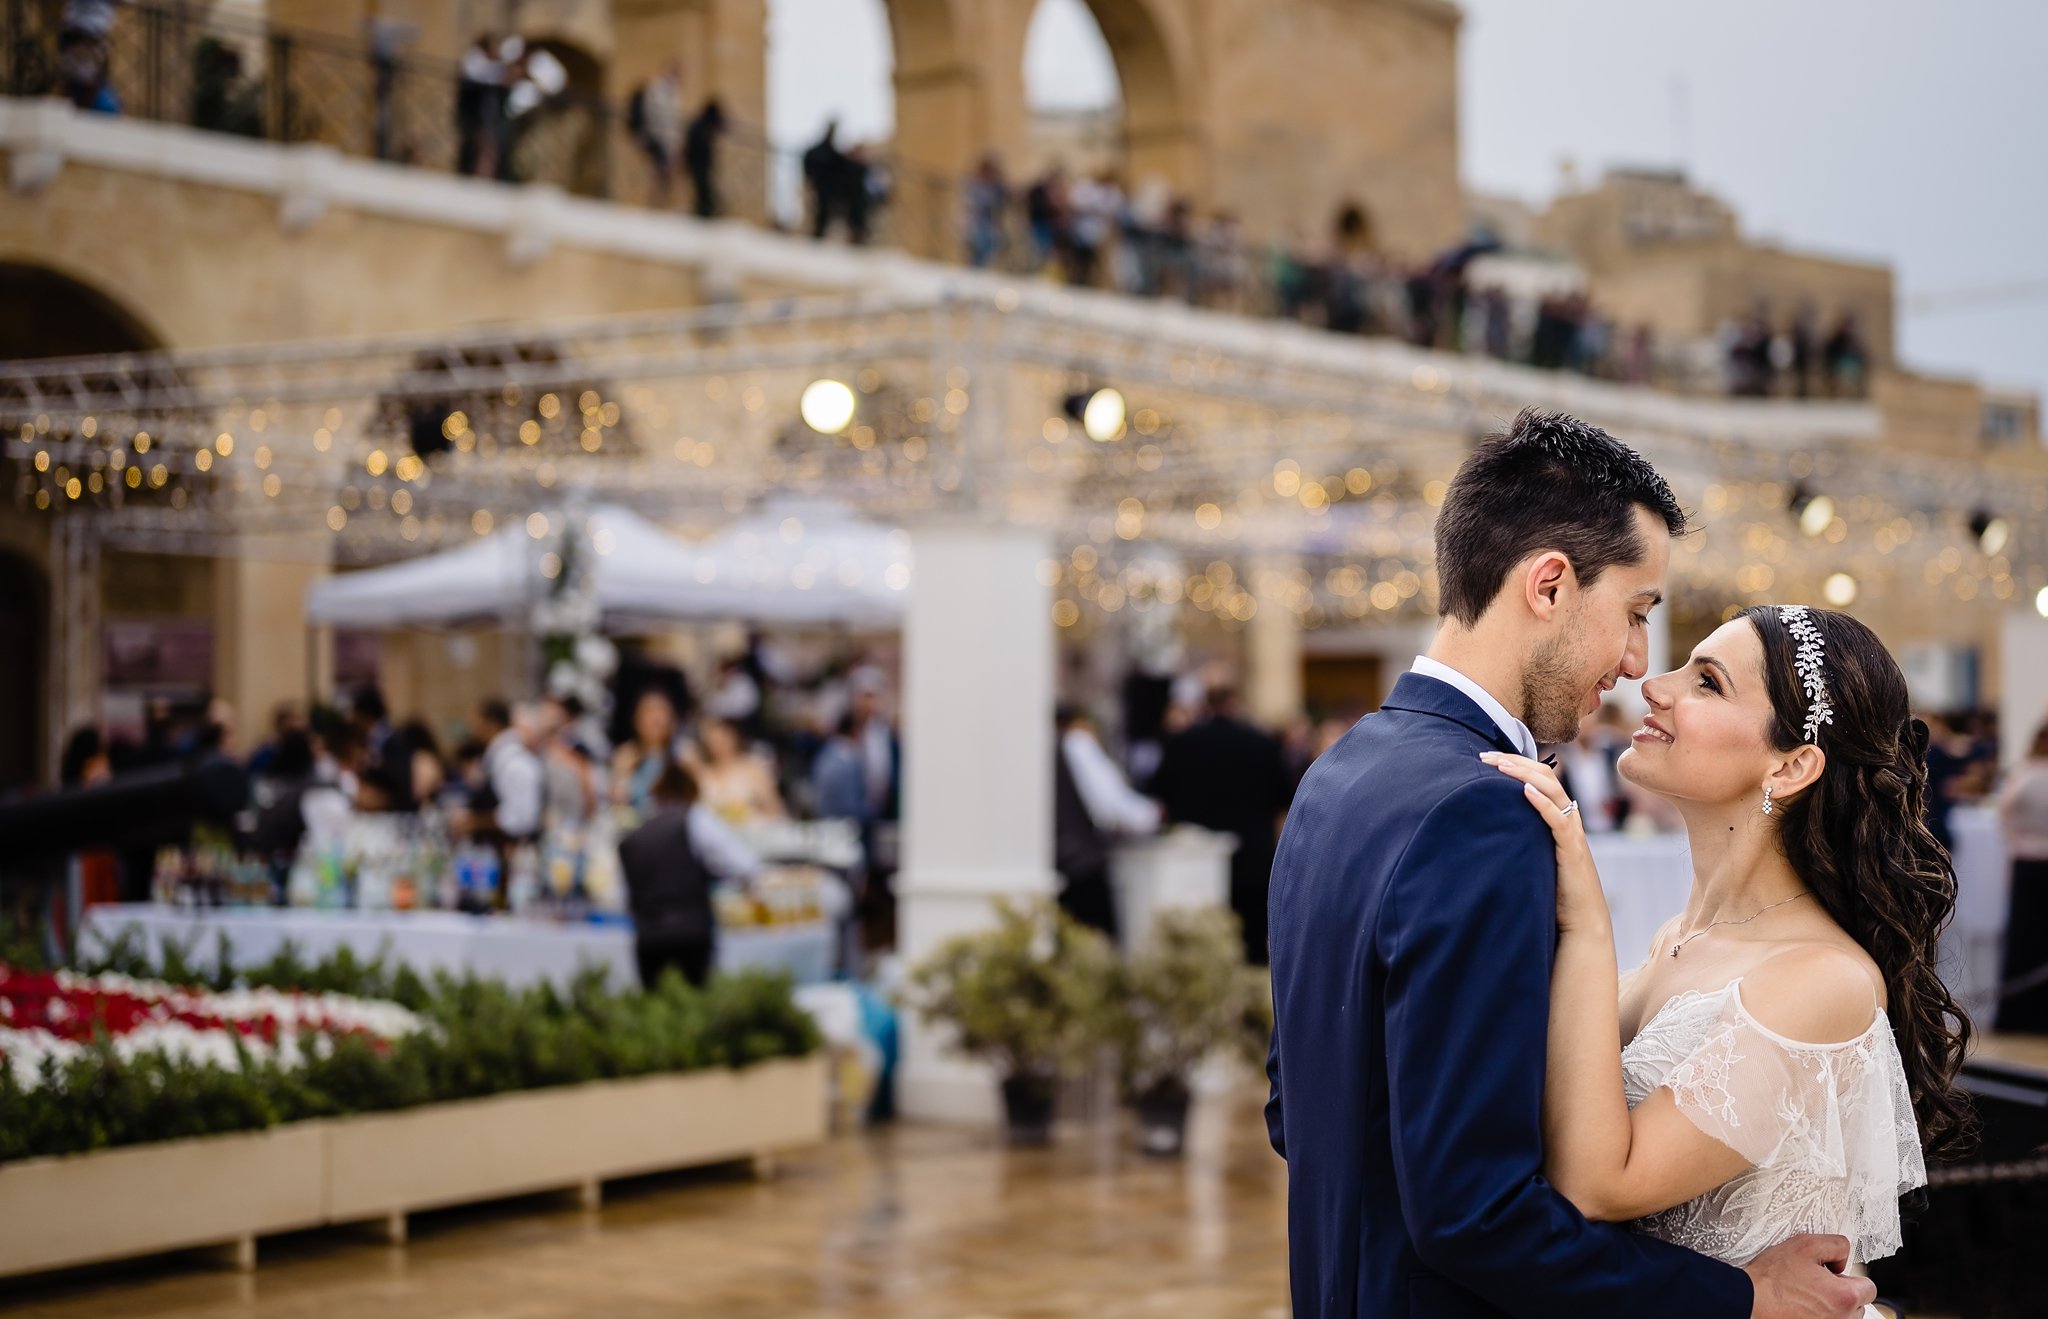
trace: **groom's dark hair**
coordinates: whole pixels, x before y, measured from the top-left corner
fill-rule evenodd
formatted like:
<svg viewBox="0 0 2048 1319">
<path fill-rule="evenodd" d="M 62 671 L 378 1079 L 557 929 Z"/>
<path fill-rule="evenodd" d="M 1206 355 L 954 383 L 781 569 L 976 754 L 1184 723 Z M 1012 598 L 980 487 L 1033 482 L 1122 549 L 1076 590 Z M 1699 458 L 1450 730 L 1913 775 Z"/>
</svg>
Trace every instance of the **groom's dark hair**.
<svg viewBox="0 0 2048 1319">
<path fill-rule="evenodd" d="M 1474 626 L 1498 595 L 1510 570 L 1526 556 L 1544 549 L 1567 555 L 1582 586 L 1591 586 L 1610 565 L 1639 563 L 1646 552 L 1633 513 L 1640 506 L 1661 518 L 1672 537 L 1687 532 L 1687 518 L 1664 478 L 1641 456 L 1602 429 L 1562 413 L 1531 409 L 1522 412 L 1507 431 L 1482 439 L 1451 482 L 1435 526 L 1436 568 L 1439 581 L 1439 615 Z"/>
</svg>

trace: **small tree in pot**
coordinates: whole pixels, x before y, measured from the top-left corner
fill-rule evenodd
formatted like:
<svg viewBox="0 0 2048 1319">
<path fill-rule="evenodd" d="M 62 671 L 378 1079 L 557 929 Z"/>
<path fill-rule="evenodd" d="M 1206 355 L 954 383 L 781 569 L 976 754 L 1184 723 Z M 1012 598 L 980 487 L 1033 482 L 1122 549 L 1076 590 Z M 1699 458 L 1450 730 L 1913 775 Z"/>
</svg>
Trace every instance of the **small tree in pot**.
<svg viewBox="0 0 2048 1319">
<path fill-rule="evenodd" d="M 1271 1024 L 1270 997 L 1265 974 L 1244 964 L 1238 919 L 1226 909 L 1172 910 L 1159 915 L 1144 946 L 1128 957 L 1119 974 L 1112 1031 L 1119 1053 L 1122 1096 L 1136 1109 L 1146 1152 L 1172 1156 L 1183 1150 L 1192 1072 L 1216 1050 L 1224 1047 L 1262 1064 Z"/>
<path fill-rule="evenodd" d="M 1080 1065 L 1103 1038 L 1108 999 L 1115 975 L 1115 954 L 1104 936 L 1077 923 L 1050 902 L 1017 905 L 998 901 L 996 926 L 948 940 L 909 972 L 906 998 L 926 1022 L 948 1024 L 956 1033 L 955 1051 L 993 1066 L 1001 1079 L 1010 1139 L 1014 1144 L 1042 1144 L 1049 1141 L 1057 1081 Z"/>
</svg>

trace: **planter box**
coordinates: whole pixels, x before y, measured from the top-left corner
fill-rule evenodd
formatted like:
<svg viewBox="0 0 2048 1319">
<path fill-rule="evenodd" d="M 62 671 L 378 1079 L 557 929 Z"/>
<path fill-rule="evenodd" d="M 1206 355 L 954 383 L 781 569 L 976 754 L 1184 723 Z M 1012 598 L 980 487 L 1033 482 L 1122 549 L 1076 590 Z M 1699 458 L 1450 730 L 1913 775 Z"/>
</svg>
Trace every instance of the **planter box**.
<svg viewBox="0 0 2048 1319">
<path fill-rule="evenodd" d="M 324 1222 L 323 1193 L 328 1162 L 325 1123 L 310 1122 L 258 1132 L 236 1133 L 0 1164 L 0 1277 L 198 1246 L 247 1243 L 257 1235 L 316 1226 Z"/>
<path fill-rule="evenodd" d="M 754 1065 L 741 1073 L 720 1069 L 515 1093 L 392 1113 L 340 1118 L 327 1122 L 330 1153 L 325 1211 L 327 1221 L 342 1222 L 580 1185 L 618 1177 L 761 1155 L 823 1140 L 827 1119 L 825 1058 L 819 1056 Z"/>
<path fill-rule="evenodd" d="M 730 1071 L 719 1069 L 530 1091 L 413 1109 L 302 1123 L 279 1128 L 0 1164 L 0 1277 L 202 1246 L 229 1246 L 244 1267 L 253 1263 L 255 1237 L 327 1224 L 384 1219 L 401 1233 L 406 1212 L 539 1191 L 594 1188 L 605 1179 L 751 1157 L 758 1159 L 824 1139 L 827 1122 L 827 1062 L 823 1053 Z"/>
</svg>

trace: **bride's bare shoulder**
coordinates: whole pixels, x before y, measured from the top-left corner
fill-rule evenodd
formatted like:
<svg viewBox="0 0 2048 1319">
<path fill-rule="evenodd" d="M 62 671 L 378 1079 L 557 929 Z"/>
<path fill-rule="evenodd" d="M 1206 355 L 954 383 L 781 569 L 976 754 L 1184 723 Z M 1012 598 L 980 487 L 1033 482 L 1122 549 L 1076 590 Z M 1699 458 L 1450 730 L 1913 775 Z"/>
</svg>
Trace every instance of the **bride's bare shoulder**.
<svg viewBox="0 0 2048 1319">
<path fill-rule="evenodd" d="M 1845 936 L 1842 940 L 1804 940 L 1775 951 L 1741 978 L 1742 1007 L 1764 1028 L 1794 1041 L 1821 1044 L 1853 1040 L 1871 1027 L 1875 1014 L 1884 1010 L 1884 981 L 1873 959 Z"/>
</svg>

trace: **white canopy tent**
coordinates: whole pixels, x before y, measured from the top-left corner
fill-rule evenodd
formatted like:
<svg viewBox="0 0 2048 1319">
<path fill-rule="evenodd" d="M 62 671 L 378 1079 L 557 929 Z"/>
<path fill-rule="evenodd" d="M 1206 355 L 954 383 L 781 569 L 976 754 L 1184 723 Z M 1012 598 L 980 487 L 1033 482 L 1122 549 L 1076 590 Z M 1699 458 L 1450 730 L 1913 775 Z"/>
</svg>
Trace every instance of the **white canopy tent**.
<svg viewBox="0 0 2048 1319">
<path fill-rule="evenodd" d="M 764 623 L 893 626 L 900 624 L 909 603 L 911 563 L 908 535 L 853 517 L 837 505 L 810 503 L 772 509 L 693 544 L 669 534 L 622 505 L 599 505 L 588 517 L 592 588 L 607 619 L 740 620 Z M 539 561 L 545 546 L 518 523 L 476 543 L 389 566 L 336 576 L 316 583 L 308 595 L 308 622 L 360 629 L 524 619 L 529 608 L 547 592 Z"/>
</svg>

